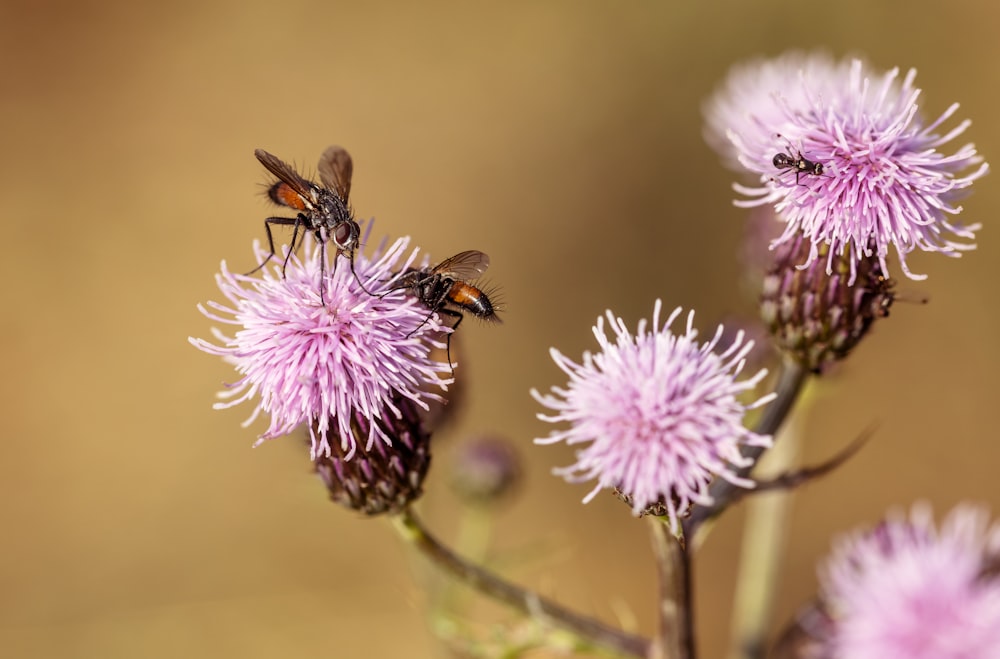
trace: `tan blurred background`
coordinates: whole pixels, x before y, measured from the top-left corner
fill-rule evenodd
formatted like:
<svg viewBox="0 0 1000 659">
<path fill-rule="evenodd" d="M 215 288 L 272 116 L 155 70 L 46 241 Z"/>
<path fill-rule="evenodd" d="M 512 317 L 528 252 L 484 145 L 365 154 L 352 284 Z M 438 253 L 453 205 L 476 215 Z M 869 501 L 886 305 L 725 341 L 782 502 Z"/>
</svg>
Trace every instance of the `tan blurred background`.
<svg viewBox="0 0 1000 659">
<path fill-rule="evenodd" d="M 506 575 L 607 621 L 652 632 L 655 585 L 646 528 L 609 496 L 581 507 L 587 487 L 565 485 L 547 472 L 572 458 L 565 448 L 532 447 L 529 440 L 546 432 L 527 390 L 565 382 L 546 354 L 552 344 L 574 357 L 593 345 L 590 324 L 608 306 L 633 323 L 650 313 L 654 299 L 697 309 L 700 327 L 754 308 L 736 288 L 742 212 L 731 205 L 730 175 L 701 140 L 700 105 L 733 62 L 805 46 L 866 55 L 880 68 L 916 66 L 928 116 L 957 100 L 974 124 L 968 134 L 988 159 L 999 155 L 997 15 L 991 3 L 870 3 L 685 2 L 321 3 L 6 3 L 0 27 L 3 259 L 4 430 L 0 450 L 0 655 L 15 657 L 432 657 L 446 654 L 425 623 L 426 565 L 408 556 L 389 526 L 330 505 L 293 439 L 250 448 L 262 425 L 240 429 L 249 407 L 218 413 L 210 405 L 232 369 L 187 345 L 188 335 L 208 337 L 210 324 L 194 305 L 220 296 L 212 280 L 222 258 L 239 270 L 254 266 L 250 248 L 269 209 L 260 193 L 266 177 L 251 153 L 260 146 L 311 171 L 325 145 L 343 143 L 355 157 L 354 204 L 361 217 L 377 216 L 379 233 L 409 234 L 437 259 L 470 247 L 488 252 L 507 307 L 502 327 L 463 326 L 468 402 L 448 436 L 441 435 L 421 510 L 445 539 L 455 536 L 462 512 L 446 484 L 448 463 L 462 437 L 495 430 L 516 441 L 528 466 L 522 497 L 498 513 L 493 548 Z M 873 520 L 889 506 L 927 497 L 940 511 L 967 497 L 998 506 L 996 412 L 998 239 L 992 219 L 1000 209 L 995 174 L 977 184 L 962 219 L 984 222 L 980 249 L 960 260 L 915 257 L 914 269 L 931 275 L 925 284 L 903 282 L 904 294 L 931 297 L 928 307 L 900 303 L 823 391 L 806 427 L 806 460 L 822 460 L 874 421 L 881 422 L 875 441 L 845 468 L 797 496 L 778 614 L 784 620 L 815 591 L 815 565 L 836 533 Z M 722 521 L 697 561 L 698 626 L 705 657 L 722 654 L 742 512 Z"/>
</svg>

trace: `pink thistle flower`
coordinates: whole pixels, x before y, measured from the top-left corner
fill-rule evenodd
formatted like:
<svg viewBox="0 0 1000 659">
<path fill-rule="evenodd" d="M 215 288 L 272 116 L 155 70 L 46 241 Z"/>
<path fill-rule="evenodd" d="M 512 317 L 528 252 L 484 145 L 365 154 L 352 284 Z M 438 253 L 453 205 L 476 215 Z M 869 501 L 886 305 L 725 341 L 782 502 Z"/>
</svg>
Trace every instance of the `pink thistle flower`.
<svg viewBox="0 0 1000 659">
<path fill-rule="evenodd" d="M 782 244 L 802 233 L 813 245 L 805 266 L 818 259 L 825 244 L 828 273 L 837 257 L 848 253 L 852 265 L 862 258 L 876 256 L 884 272 L 890 245 L 897 253 L 903 273 L 914 280 L 926 278 L 911 272 L 905 259 L 915 248 L 956 257 L 973 248 L 978 224 L 966 226 L 951 219 L 963 209 L 955 203 L 989 168 L 970 143 L 950 155 L 937 151 L 963 133 L 971 122 L 966 119 L 943 135 L 937 131 L 960 107 L 953 103 L 934 122 L 926 123 L 918 112 L 919 89 L 913 86 L 916 72 L 911 69 L 901 81 L 898 68 L 873 79 L 860 61 L 840 65 L 822 57 L 791 54 L 773 61 L 760 62 L 735 72 L 707 106 L 708 138 L 716 140 L 724 125 L 736 159 L 748 170 L 760 176 L 761 186 L 733 185 L 737 191 L 751 198 L 736 203 L 747 208 L 772 203 L 786 226 L 784 232 L 773 244 Z M 822 171 L 776 167 L 777 154 L 819 165 Z"/>
<path fill-rule="evenodd" d="M 753 481 L 739 477 L 733 467 L 747 467 L 752 461 L 740 453 L 740 445 L 770 446 L 771 438 L 748 431 L 742 424 L 745 412 L 772 400 L 772 393 L 748 405 L 740 401 L 741 395 L 755 387 L 767 373 L 765 369 L 748 379 L 735 381 L 753 345 L 740 332 L 722 354 L 713 353 L 723 333 L 721 325 L 711 341 L 698 345 L 691 311 L 684 334 L 675 335 L 668 329 L 681 313 L 679 308 L 660 326 L 661 301 L 656 301 L 650 330 L 642 319 L 633 337 L 622 320 L 607 312 L 607 321 L 615 335 L 615 343 L 606 336 L 604 318 L 599 318 L 593 331 L 601 350 L 598 354 L 584 353 L 582 363 L 575 363 L 553 348 L 550 352 L 557 365 L 571 378 L 567 388 L 554 387 L 546 396 L 532 389 L 532 396 L 555 414 L 538 414 L 539 419 L 554 423 L 569 422 L 569 427 L 534 441 L 538 444 L 585 444 L 573 465 L 553 470 L 570 482 L 598 481 L 583 503 L 591 501 L 601 489 L 618 488 L 632 505 L 634 515 L 642 514 L 647 508 L 668 516 L 675 531 L 679 526 L 678 520 L 692 504 L 711 505 L 708 484 L 716 475 L 742 487 L 753 487 Z"/>
<path fill-rule="evenodd" d="M 351 420 L 357 412 L 370 420 L 364 449 L 370 451 L 376 439 L 390 446 L 393 441 L 383 428 L 393 424 L 375 423 L 386 415 L 399 419 L 402 413 L 395 401 L 406 398 L 427 411 L 430 402 L 443 400 L 434 390 L 448 390 L 450 365 L 430 359 L 431 348 L 443 348 L 440 332 L 447 331 L 427 309 L 402 290 L 391 290 L 394 276 L 412 266 L 419 250 L 402 259 L 410 238 L 401 238 L 386 249 L 384 240 L 370 259 L 359 252 L 355 255 L 355 271 L 372 295 L 362 291 L 346 262 L 342 261 L 332 274 L 326 266 L 325 307 L 320 298 L 320 259 L 323 252 L 316 243 L 308 244 L 304 261 L 292 254 L 283 277 L 280 263 L 265 270 L 260 278 L 231 273 L 223 261 L 217 282 L 230 305 L 211 302 L 199 308 L 209 319 L 241 328 L 230 337 L 212 328 L 217 344 L 200 339 L 188 339 L 196 348 L 222 357 L 234 365 L 242 377 L 219 396 L 228 399 L 215 405 L 220 410 L 260 397 L 246 425 L 252 423 L 260 413 L 270 414 L 270 425 L 256 444 L 289 433 L 304 422 L 310 426 L 312 459 L 332 456 L 331 441 L 340 440 L 338 455 L 349 461 L 357 448 Z M 253 249 L 259 263 L 268 255 L 256 242 Z"/>
<path fill-rule="evenodd" d="M 820 571 L 822 601 L 832 624 L 819 647 L 822 657 L 861 659 L 973 659 L 1000 658 L 1000 583 L 995 572 L 1000 554 L 1000 525 L 989 526 L 987 510 L 968 504 L 955 508 L 936 529 L 929 506 L 915 505 L 908 519 L 895 513 L 872 530 L 842 537 Z"/>
<path fill-rule="evenodd" d="M 850 63 L 837 63 L 826 53 L 804 53 L 800 51 L 790 51 L 773 58 L 757 58 L 732 66 L 724 82 L 702 106 L 705 119 L 704 139 L 721 157 L 724 165 L 736 171 L 747 171 L 740 159 L 741 154 L 730 137 L 757 133 L 772 134 L 769 127 L 784 124 L 784 109 L 775 100 L 775 94 L 781 94 L 784 103 L 793 107 L 803 107 L 808 103 L 807 88 L 801 84 L 789 84 L 802 78 L 810 81 L 811 85 L 824 85 L 813 92 L 826 96 L 835 91 L 831 86 L 846 74 Z"/>
</svg>

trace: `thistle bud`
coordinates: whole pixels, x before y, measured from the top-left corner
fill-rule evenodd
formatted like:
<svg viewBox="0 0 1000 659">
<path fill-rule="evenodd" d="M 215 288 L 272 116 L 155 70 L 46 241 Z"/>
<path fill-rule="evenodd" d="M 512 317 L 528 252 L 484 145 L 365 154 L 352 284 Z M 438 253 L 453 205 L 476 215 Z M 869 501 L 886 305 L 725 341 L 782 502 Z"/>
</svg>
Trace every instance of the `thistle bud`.
<svg viewBox="0 0 1000 659">
<path fill-rule="evenodd" d="M 521 467 L 517 454 L 509 441 L 498 437 L 484 436 L 466 442 L 457 448 L 456 458 L 452 466 L 451 484 L 456 493 L 471 503 L 484 504 L 493 503 L 510 492 L 520 479 Z"/>
<path fill-rule="evenodd" d="M 348 508 L 360 511 L 368 515 L 393 514 L 401 511 L 422 494 L 422 483 L 430 464 L 429 435 L 420 419 L 422 410 L 408 398 L 395 401 L 400 413 L 399 419 L 387 414 L 380 419 L 371 420 L 358 411 L 353 414 L 351 429 L 359 448 L 348 458 L 349 441 L 330 442 L 332 450 L 330 456 L 319 456 L 314 460 L 315 469 L 329 491 L 332 500 Z M 379 424 L 381 431 L 393 441 L 391 447 L 382 441 L 375 441 L 368 450 L 363 447 L 372 423 Z"/>
<path fill-rule="evenodd" d="M 868 257 L 856 262 L 847 254 L 830 256 L 828 246 L 818 247 L 820 258 L 810 258 L 811 243 L 801 235 L 792 240 L 776 247 L 774 262 L 764 280 L 761 301 L 761 317 L 773 336 L 778 349 L 788 354 L 805 367 L 818 373 L 833 363 L 846 357 L 868 332 L 875 319 L 887 316 L 894 297 L 894 282 L 886 277 L 876 257 Z"/>
</svg>

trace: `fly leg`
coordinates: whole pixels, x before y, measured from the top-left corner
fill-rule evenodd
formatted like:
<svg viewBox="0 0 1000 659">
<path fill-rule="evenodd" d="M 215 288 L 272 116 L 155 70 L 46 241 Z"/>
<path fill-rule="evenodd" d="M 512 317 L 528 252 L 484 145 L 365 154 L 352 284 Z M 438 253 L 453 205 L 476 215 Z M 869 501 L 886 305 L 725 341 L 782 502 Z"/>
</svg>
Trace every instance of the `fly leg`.
<svg viewBox="0 0 1000 659">
<path fill-rule="evenodd" d="M 302 222 L 301 216 L 294 218 L 273 217 L 265 219 L 265 227 L 269 248 L 269 254 L 257 267 L 247 273 L 246 276 L 252 275 L 263 268 L 275 255 L 276 251 L 274 245 L 271 227 L 273 225 L 286 226 L 291 225 L 295 227 L 295 232 L 293 235 L 293 246 L 295 241 L 295 237 Z M 282 270 L 284 277 L 284 264 Z M 287 265 L 287 256 L 285 262 Z"/>
</svg>

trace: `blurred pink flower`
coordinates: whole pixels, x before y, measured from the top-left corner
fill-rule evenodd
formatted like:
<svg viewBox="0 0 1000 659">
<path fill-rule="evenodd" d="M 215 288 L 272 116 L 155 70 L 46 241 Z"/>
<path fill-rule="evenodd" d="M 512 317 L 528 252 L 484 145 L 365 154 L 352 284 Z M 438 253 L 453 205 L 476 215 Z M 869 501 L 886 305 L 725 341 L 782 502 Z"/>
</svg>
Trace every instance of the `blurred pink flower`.
<svg viewBox="0 0 1000 659">
<path fill-rule="evenodd" d="M 317 244 L 307 240 L 305 260 L 292 254 L 283 277 L 280 263 L 265 269 L 259 278 L 231 273 L 224 262 L 216 281 L 230 305 L 211 302 L 198 308 L 211 320 L 239 327 L 232 337 L 212 328 L 217 344 L 200 339 L 189 339 L 199 350 L 224 357 L 243 376 L 219 396 L 230 400 L 216 404 L 215 408 L 227 408 L 260 396 L 247 425 L 261 413 L 270 414 L 270 425 L 257 443 L 289 433 L 303 423 L 310 427 L 313 459 L 332 456 L 330 441 L 338 441 L 348 461 L 358 447 L 351 426 L 355 412 L 369 419 L 366 450 L 377 440 L 392 445 L 380 421 L 385 414 L 397 419 L 402 415 L 394 400 L 409 399 L 426 411 L 429 402 L 442 400 L 435 390 L 447 390 L 449 364 L 430 360 L 430 349 L 445 346 L 438 338 L 443 328 L 424 306 L 400 289 L 391 290 L 389 279 L 415 262 L 417 249 L 403 260 L 410 238 L 401 238 L 386 249 L 384 240 L 370 259 L 359 251 L 355 257 L 355 272 L 373 296 L 361 290 L 345 259 L 340 259 L 334 272 L 326 266 L 325 307 L 320 299 L 320 252 Z M 254 255 L 260 263 L 268 254 L 255 243 Z"/>
<path fill-rule="evenodd" d="M 538 414 L 539 419 L 554 423 L 569 423 L 569 427 L 534 441 L 539 444 L 587 444 L 577 454 L 577 463 L 553 471 L 570 482 L 598 481 L 583 502 L 588 502 L 602 489 L 617 488 L 630 499 L 635 515 L 652 506 L 664 510 L 676 530 L 679 517 L 694 503 L 709 505 L 708 483 L 717 476 L 744 487 L 753 487 L 753 482 L 738 476 L 733 468 L 750 464 L 740 453 L 741 444 L 769 446 L 771 438 L 748 431 L 742 424 L 745 411 L 772 400 L 772 394 L 746 405 L 739 398 L 756 386 L 767 373 L 763 369 L 747 380 L 736 380 L 753 345 L 739 332 L 724 353 L 713 353 L 724 330 L 721 326 L 710 342 L 698 345 L 691 312 L 688 316 L 686 330 L 677 336 L 668 329 L 682 311 L 677 308 L 660 327 L 661 301 L 656 300 L 650 329 L 642 319 L 633 337 L 622 320 L 607 312 L 607 320 L 617 339 L 613 344 L 605 333 L 605 319 L 599 317 L 593 331 L 601 350 L 596 354 L 584 352 L 582 364 L 575 363 L 553 348 L 550 352 L 557 365 L 571 377 L 567 388 L 554 387 L 547 396 L 531 390 L 536 400 L 555 414 Z"/>
<path fill-rule="evenodd" d="M 840 540 L 821 569 L 821 599 L 831 621 L 829 636 L 820 645 L 820 655 L 834 659 L 1000 659 L 1000 582 L 996 574 L 1000 552 L 1000 525 L 989 526 L 988 511 L 969 504 L 955 508 L 936 529 L 929 506 L 915 505 L 908 519 L 895 513 L 872 530 L 856 533 Z"/>
<path fill-rule="evenodd" d="M 756 58 L 731 66 L 725 80 L 703 105 L 705 121 L 704 137 L 706 141 L 721 157 L 724 165 L 736 171 L 747 171 L 740 159 L 741 153 L 730 137 L 759 133 L 772 137 L 775 129 L 770 128 L 785 123 L 783 106 L 802 107 L 808 103 L 808 91 L 827 97 L 836 90 L 830 87 L 847 74 L 849 62 L 837 62 L 827 54 L 790 51 L 774 58 Z M 810 81 L 810 88 L 798 83 L 800 78 Z M 775 97 L 780 95 L 782 99 L 780 104 Z"/>
</svg>

